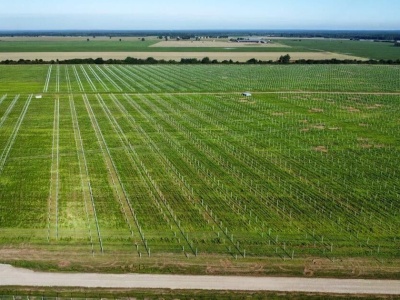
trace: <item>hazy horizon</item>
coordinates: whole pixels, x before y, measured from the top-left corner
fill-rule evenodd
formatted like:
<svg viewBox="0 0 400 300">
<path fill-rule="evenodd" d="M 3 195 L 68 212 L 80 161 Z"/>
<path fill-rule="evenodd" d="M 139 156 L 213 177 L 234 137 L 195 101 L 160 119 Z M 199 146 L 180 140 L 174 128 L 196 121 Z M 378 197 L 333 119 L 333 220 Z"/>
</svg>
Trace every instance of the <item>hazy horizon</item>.
<svg viewBox="0 0 400 300">
<path fill-rule="evenodd" d="M 51 0 L 33 0 L 27 3 L 22 0 L 17 0 L 2 4 L 0 16 L 0 30 L 5 31 L 16 30 L 238 30 L 242 29 L 263 30 L 400 30 L 400 19 L 398 15 L 400 8 L 400 1 L 390 0 L 373 1 L 369 0 L 302 0 L 298 1 L 294 0 L 269 1 L 253 0 L 242 1 L 234 0 L 219 0 L 217 4 L 210 0 L 194 0 L 189 3 L 182 0 L 173 0 L 168 2 L 159 0 L 151 0 L 141 3 L 125 0 L 115 0 L 111 2 L 106 0 L 90 0 L 86 1 L 70 0 L 55 2 Z"/>
</svg>

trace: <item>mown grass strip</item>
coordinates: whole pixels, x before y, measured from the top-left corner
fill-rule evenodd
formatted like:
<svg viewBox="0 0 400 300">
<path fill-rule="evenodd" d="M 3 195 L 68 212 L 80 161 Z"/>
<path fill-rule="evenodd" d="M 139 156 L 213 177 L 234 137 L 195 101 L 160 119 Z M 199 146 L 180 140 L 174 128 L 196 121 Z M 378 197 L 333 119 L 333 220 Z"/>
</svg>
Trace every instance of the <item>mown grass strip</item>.
<svg viewBox="0 0 400 300">
<path fill-rule="evenodd" d="M 48 69 L 47 78 L 46 76 L 45 84 L 43 90 L 43 92 L 47 92 L 49 87 L 50 77 L 51 79 L 52 67 L 54 66 L 50 65 Z"/>
<path fill-rule="evenodd" d="M 82 137 L 79 125 L 79 122 L 76 111 L 73 96 L 69 96 L 69 100 L 72 117 L 74 133 L 75 140 L 77 151 L 78 161 L 80 173 L 81 185 L 83 199 L 85 206 L 85 210 L 87 218 L 88 228 L 92 254 L 94 255 L 95 252 L 94 247 L 93 236 L 93 232 L 97 233 L 100 250 L 103 253 L 103 246 L 102 239 L 98 222 L 96 209 L 93 197 L 93 193 L 91 191 L 90 179 Z"/>
<path fill-rule="evenodd" d="M 15 104 L 18 100 L 20 96 L 21 95 L 19 95 L 15 96 L 15 97 L 11 103 L 8 107 L 6 111 L 3 115 L 0 120 L 0 126 L 1 128 L 3 124 L 7 118 L 9 114 L 12 110 Z M 6 97 L 3 97 L 2 100 L 3 101 Z"/>
<path fill-rule="evenodd" d="M 58 232 L 59 226 L 58 227 L 59 209 L 59 126 L 60 112 L 59 107 L 60 103 L 58 97 L 54 102 L 54 113 L 53 130 L 52 153 L 52 161 L 50 173 L 50 187 L 48 203 L 48 232 L 47 237 L 48 243 L 53 236 L 57 241 L 59 236 Z M 52 234 L 53 230 L 55 232 Z"/>
<path fill-rule="evenodd" d="M 86 91 L 85 90 L 82 83 L 81 79 L 77 71 L 76 66 L 73 66 L 73 68 L 74 74 L 77 80 L 80 92 Z"/>
</svg>

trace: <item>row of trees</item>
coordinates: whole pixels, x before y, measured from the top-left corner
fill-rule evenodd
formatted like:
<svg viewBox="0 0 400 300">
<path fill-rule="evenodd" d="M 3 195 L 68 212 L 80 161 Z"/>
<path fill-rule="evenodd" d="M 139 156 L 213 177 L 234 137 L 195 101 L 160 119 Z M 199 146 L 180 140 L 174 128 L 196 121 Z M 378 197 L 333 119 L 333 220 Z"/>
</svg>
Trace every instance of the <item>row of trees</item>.
<svg viewBox="0 0 400 300">
<path fill-rule="evenodd" d="M 348 60 L 350 59 L 342 60 L 335 59 L 323 60 L 301 59 L 292 61 L 290 55 L 288 54 L 282 56 L 276 61 L 271 60 L 265 61 L 252 58 L 245 62 L 233 61 L 232 59 L 228 60 L 219 61 L 215 59 L 211 60 L 208 56 L 202 59 L 192 58 L 183 58 L 179 61 L 173 60 L 163 60 L 165 59 L 158 60 L 152 57 L 144 59 L 129 57 L 123 60 L 113 59 L 104 60 L 103 58 L 98 58 L 94 59 L 90 58 L 84 59 L 78 59 L 56 60 L 46 61 L 42 59 L 30 60 L 21 59 L 17 61 L 11 60 L 5 60 L 0 62 L 0 64 L 4 65 L 27 64 L 102 64 L 175 64 L 400 64 L 400 59 L 394 60 Z"/>
</svg>

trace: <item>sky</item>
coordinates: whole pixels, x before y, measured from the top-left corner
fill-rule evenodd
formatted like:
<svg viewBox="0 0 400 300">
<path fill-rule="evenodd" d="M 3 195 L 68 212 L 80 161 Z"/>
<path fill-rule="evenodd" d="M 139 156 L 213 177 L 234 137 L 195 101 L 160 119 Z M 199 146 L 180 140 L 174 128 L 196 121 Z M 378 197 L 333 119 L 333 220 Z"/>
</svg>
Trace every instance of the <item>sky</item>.
<svg viewBox="0 0 400 300">
<path fill-rule="evenodd" d="M 84 29 L 115 30 L 177 30 L 210 29 L 299 29 L 366 30 L 400 30 L 400 0 L 147 0 L 143 1 L 131 0 L 0 0 L 0 30 L 80 30 Z"/>
</svg>

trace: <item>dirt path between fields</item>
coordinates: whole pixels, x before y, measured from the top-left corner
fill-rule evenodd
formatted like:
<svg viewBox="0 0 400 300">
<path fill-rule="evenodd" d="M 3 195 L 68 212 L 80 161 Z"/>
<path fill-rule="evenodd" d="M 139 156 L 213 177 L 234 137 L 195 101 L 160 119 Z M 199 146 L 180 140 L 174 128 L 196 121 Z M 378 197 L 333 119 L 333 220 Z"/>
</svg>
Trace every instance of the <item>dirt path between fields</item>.
<svg viewBox="0 0 400 300">
<path fill-rule="evenodd" d="M 76 287 L 99 288 L 133 288 L 158 289 L 163 288 L 167 289 L 204 290 L 261 291 L 301 292 L 324 293 L 353 294 L 371 294 L 400 295 L 400 281 L 394 280 L 380 280 L 301 278 L 267 277 L 246 277 L 224 276 L 203 276 L 169 275 L 125 274 L 66 273 L 53 273 L 35 272 L 30 270 L 15 268 L 9 265 L 0 265 L 0 286 L 20 286 L 43 287 Z"/>
</svg>

